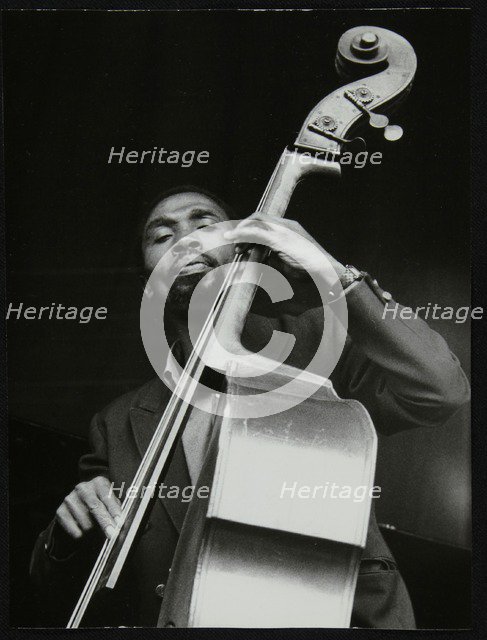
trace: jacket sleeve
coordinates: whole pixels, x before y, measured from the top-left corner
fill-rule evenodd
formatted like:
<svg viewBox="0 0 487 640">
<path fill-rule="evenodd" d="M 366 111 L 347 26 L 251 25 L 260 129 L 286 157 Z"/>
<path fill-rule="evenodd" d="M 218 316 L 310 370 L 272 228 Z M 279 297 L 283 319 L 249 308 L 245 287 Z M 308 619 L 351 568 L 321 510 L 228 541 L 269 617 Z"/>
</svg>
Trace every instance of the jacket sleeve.
<svg viewBox="0 0 487 640">
<path fill-rule="evenodd" d="M 95 529 L 79 541 L 72 541 L 53 518 L 49 525 L 38 537 L 31 557 L 30 574 L 34 589 L 40 626 L 65 626 L 74 605 L 80 594 L 98 553 L 103 540 L 103 535 Z M 91 452 L 81 458 L 79 465 L 80 478 L 83 482 L 99 475 L 108 475 L 105 429 L 103 421 L 97 414 L 92 421 L 90 429 L 90 444 Z"/>
<path fill-rule="evenodd" d="M 335 383 L 339 395 L 360 400 L 368 410 L 378 431 L 387 434 L 410 428 L 440 426 L 460 407 L 469 401 L 470 395 L 469 384 L 456 356 L 451 352 L 443 338 L 433 330 L 421 318 L 403 319 L 401 312 L 402 307 L 393 301 L 391 295 L 381 289 L 376 281 L 367 274 L 363 280 L 353 285 L 347 294 L 349 344 L 342 355 Z"/>
</svg>

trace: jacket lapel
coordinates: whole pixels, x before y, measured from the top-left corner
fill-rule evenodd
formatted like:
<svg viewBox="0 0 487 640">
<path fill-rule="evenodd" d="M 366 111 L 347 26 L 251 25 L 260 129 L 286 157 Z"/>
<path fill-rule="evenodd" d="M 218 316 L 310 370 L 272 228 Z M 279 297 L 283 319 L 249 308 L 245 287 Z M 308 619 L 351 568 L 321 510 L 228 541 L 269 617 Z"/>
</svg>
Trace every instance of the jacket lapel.
<svg viewBox="0 0 487 640">
<path fill-rule="evenodd" d="M 136 398 L 129 411 L 130 421 L 133 435 L 141 460 L 145 453 L 153 436 L 163 412 L 171 396 L 169 389 L 157 378 L 147 385 L 147 391 Z M 180 488 L 178 498 L 161 497 L 160 501 L 170 517 L 176 529 L 180 532 L 186 513 L 188 503 L 181 502 L 180 495 L 182 488 L 191 484 L 182 446 L 178 446 L 165 481 L 167 487 L 176 486 Z M 164 494 L 168 493 L 168 489 L 164 489 Z"/>
</svg>

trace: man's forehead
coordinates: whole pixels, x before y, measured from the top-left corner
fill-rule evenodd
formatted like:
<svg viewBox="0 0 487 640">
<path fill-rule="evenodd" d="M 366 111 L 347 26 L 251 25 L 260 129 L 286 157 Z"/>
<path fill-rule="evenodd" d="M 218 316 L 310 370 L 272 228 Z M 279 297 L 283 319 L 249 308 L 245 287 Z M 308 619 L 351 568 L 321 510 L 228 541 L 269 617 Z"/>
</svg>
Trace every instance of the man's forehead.
<svg viewBox="0 0 487 640">
<path fill-rule="evenodd" d="M 180 216 L 189 215 L 195 209 L 207 210 L 218 215 L 224 220 L 227 216 L 224 210 L 210 197 L 203 194 L 192 192 L 183 192 L 169 196 L 155 206 L 150 215 L 147 222 L 149 222 L 156 217 L 161 218 L 176 219 Z"/>
</svg>

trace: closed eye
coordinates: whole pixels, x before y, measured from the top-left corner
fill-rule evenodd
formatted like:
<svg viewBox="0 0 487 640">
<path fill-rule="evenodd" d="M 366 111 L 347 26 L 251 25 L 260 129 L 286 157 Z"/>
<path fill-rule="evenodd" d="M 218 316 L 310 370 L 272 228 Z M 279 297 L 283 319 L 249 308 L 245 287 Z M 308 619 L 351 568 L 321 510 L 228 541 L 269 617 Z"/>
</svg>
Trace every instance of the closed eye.
<svg viewBox="0 0 487 640">
<path fill-rule="evenodd" d="M 165 234 L 167 235 L 158 236 L 154 238 L 154 244 L 161 244 L 165 242 L 171 238 L 171 234 Z"/>
</svg>

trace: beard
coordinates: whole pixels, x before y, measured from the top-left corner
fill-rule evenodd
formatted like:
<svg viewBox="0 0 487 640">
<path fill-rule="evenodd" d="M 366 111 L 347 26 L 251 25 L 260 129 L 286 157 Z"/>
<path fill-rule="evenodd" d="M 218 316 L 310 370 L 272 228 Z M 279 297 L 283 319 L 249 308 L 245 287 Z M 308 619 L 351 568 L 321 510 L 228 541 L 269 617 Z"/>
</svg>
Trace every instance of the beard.
<svg viewBox="0 0 487 640">
<path fill-rule="evenodd" d="M 203 285 L 203 299 L 199 293 L 198 299 L 194 302 L 197 313 L 202 314 L 206 317 L 210 310 L 211 306 L 217 297 L 225 277 L 222 272 L 214 271 L 221 264 L 216 256 L 212 256 L 209 252 L 199 255 L 197 262 L 205 262 L 208 268 L 203 270 L 192 273 L 180 273 L 174 281 L 166 299 L 166 308 L 170 309 L 172 313 L 181 318 L 187 319 L 187 314 L 192 298 L 194 292 L 201 280 L 206 279 Z M 196 260 L 187 264 L 193 264 Z"/>
<path fill-rule="evenodd" d="M 166 303 L 174 312 L 187 312 L 193 292 L 197 285 L 207 272 L 205 271 L 179 276 L 174 282 L 168 294 Z"/>
</svg>

